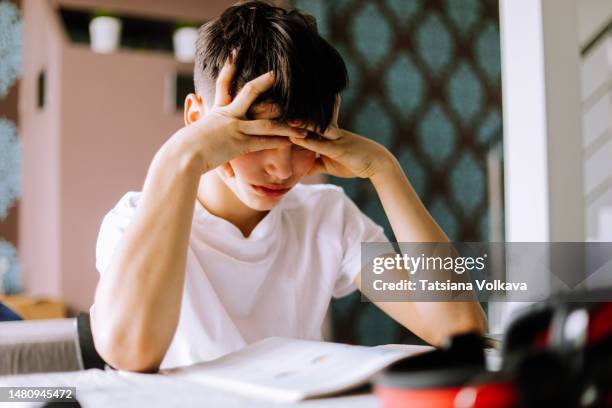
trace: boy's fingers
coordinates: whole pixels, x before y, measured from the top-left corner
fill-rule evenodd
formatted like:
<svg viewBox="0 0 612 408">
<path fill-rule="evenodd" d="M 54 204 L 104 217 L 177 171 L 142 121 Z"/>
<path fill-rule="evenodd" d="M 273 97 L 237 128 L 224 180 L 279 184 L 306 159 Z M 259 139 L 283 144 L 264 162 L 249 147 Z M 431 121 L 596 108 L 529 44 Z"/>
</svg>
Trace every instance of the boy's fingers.
<svg viewBox="0 0 612 408">
<path fill-rule="evenodd" d="M 238 127 L 240 132 L 251 135 L 270 136 L 282 136 L 300 138 L 304 138 L 307 134 L 306 130 L 291 127 L 291 126 L 270 120 L 264 119 L 259 119 L 261 120 L 239 121 Z"/>
<path fill-rule="evenodd" d="M 232 80 L 235 72 L 235 66 L 233 62 L 233 57 L 229 57 L 219 73 L 216 83 L 214 106 L 223 106 L 228 105 L 231 101 L 230 89 Z"/>
<path fill-rule="evenodd" d="M 234 99 L 227 107 L 228 111 L 236 117 L 243 117 L 247 112 L 249 108 L 257 98 L 260 95 L 269 89 L 274 83 L 274 76 L 273 71 L 270 71 L 246 83 Z"/>
<path fill-rule="evenodd" d="M 331 140 L 335 140 L 340 136 L 340 132 L 338 132 L 338 128 L 334 126 L 329 126 L 323 134 L 319 133 L 316 129 L 314 125 L 305 125 L 298 121 L 289 121 L 288 124 L 294 127 L 304 129 L 310 132 L 312 132 L 322 136 L 327 139 Z M 299 125 L 296 124 L 299 123 Z"/>
<path fill-rule="evenodd" d="M 337 150 L 335 146 L 327 140 L 321 140 L 302 138 L 298 138 L 290 137 L 291 142 L 297 145 L 329 157 L 334 157 L 334 154 Z"/>
</svg>

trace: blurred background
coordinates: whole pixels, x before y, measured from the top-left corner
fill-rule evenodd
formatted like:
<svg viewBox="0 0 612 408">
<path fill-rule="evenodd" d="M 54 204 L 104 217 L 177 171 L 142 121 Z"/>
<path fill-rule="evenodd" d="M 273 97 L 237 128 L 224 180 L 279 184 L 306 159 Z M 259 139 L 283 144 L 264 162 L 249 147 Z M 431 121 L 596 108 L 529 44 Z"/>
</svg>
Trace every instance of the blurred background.
<svg viewBox="0 0 612 408">
<path fill-rule="evenodd" d="M 379 141 L 396 154 L 421 199 L 451 239 L 458 241 L 612 241 L 612 2 L 606 0 L 298 0 L 277 2 L 296 7 L 317 17 L 319 32 L 340 51 L 349 69 L 350 85 L 344 93 L 339 125 Z M 220 0 L 37 0 L 1 1 L 0 6 L 0 290 L 3 301 L 29 319 L 71 316 L 90 307 L 98 275 L 95 266 L 95 244 L 101 220 L 125 192 L 140 190 L 149 164 L 156 150 L 182 123 L 183 96 L 192 91 L 193 45 L 195 28 L 235 2 Z M 331 304 L 330 333 L 334 340 L 368 345 L 416 341 L 413 336 L 355 293 Z M 364 212 L 384 227 L 390 240 L 394 237 L 373 188 L 366 182 L 333 178 L 327 181 L 341 185 Z M 488 304 L 491 332 L 502 330 L 513 307 L 509 304 Z"/>
</svg>

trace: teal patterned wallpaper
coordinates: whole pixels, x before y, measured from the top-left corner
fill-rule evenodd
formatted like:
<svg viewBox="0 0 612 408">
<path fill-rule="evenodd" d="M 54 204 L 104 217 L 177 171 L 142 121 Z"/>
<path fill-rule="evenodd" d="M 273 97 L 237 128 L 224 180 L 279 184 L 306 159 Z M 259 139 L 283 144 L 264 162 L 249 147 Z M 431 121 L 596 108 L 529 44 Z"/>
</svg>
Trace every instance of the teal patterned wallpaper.
<svg viewBox="0 0 612 408">
<path fill-rule="evenodd" d="M 453 241 L 487 241 L 489 237 L 489 212 L 487 197 L 486 156 L 493 149 L 501 155 L 502 122 L 501 117 L 501 76 L 498 0 L 295 0 L 294 6 L 317 17 L 319 32 L 339 50 L 346 62 L 350 78 L 349 88 L 344 92 L 340 120 L 342 126 L 381 142 L 397 156 L 417 192 L 434 217 Z M 332 303 L 335 340 L 370 345 L 392 342 L 415 342 L 416 337 L 395 323 L 370 303 L 361 302 L 359 293 L 355 293 Z M 360 180 L 332 178 L 331 182 L 341 185 L 364 212 L 384 227 L 389 238 L 394 238 L 385 214 L 371 185 Z"/>
<path fill-rule="evenodd" d="M 0 1 L 0 99 L 4 99 L 15 85 L 21 75 L 22 57 L 22 25 L 19 9 L 13 4 L 7 1 Z M 19 197 L 21 189 L 20 172 L 21 149 L 16 124 L 8 119 L 0 111 L 0 224 L 7 216 L 8 210 L 15 204 Z M 13 244 L 0 236 L 0 293 L 18 293 L 21 289 L 21 283 L 20 264 L 17 250 Z"/>
<path fill-rule="evenodd" d="M 21 51 L 22 41 L 21 22 L 19 9 L 13 4 L 7 1 L 0 1 L 0 61 L 3 61 L 0 65 L 0 98 L 5 98 L 10 89 L 21 75 L 22 55 Z"/>
</svg>

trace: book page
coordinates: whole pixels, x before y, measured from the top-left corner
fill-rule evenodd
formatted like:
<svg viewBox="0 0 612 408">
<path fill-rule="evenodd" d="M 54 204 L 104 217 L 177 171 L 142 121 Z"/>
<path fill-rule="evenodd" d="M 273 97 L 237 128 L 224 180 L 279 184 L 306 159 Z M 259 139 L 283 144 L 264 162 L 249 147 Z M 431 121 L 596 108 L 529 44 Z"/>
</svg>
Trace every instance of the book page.
<svg viewBox="0 0 612 408">
<path fill-rule="evenodd" d="M 373 347 L 356 346 L 337 343 L 291 339 L 272 337 L 252 344 L 238 351 L 208 362 L 199 363 L 191 366 L 167 370 L 166 374 L 176 378 L 181 378 L 224 390 L 258 398 L 287 402 L 339 392 L 362 384 L 385 367 L 407 356 L 433 349 L 427 346 L 394 345 Z"/>
</svg>

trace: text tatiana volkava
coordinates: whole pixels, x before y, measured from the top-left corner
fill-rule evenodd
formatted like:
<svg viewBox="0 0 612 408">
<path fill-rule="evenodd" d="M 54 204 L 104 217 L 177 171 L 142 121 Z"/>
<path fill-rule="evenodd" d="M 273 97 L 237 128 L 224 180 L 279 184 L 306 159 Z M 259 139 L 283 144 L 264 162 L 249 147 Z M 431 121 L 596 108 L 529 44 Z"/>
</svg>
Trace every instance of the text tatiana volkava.
<svg viewBox="0 0 612 408">
<path fill-rule="evenodd" d="M 528 291 L 527 283 L 523 282 L 505 282 L 498 279 L 489 281 L 484 279 L 476 280 L 474 283 L 470 282 L 456 282 L 449 280 L 444 281 L 421 279 L 412 281 L 406 279 L 394 282 L 385 282 L 382 280 L 374 280 L 373 285 L 374 290 L 379 291 L 448 291 L 471 291 L 475 289 L 479 291 Z"/>
</svg>

